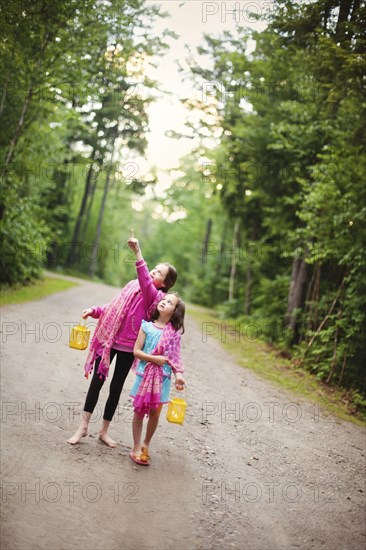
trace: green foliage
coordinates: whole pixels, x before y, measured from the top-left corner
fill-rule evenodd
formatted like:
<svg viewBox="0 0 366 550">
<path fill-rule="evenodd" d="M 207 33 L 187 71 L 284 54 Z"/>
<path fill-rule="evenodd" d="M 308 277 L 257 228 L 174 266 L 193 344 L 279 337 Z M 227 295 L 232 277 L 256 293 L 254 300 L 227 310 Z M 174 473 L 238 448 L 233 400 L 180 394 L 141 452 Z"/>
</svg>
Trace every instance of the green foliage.
<svg viewBox="0 0 366 550">
<path fill-rule="evenodd" d="M 359 411 L 364 419 L 366 419 L 366 398 L 357 391 L 353 391 L 352 393 L 351 391 L 351 402 L 354 407 L 354 412 Z"/>
<path fill-rule="evenodd" d="M 3 37 L 0 60 L 1 80 L 1 122 L 3 130 L 0 140 L 1 179 L 2 189 L 0 208 L 2 228 L 2 263 L 5 281 L 11 284 L 27 281 L 38 273 L 45 261 L 52 267 L 62 266 L 75 256 L 77 269 L 89 271 L 96 266 L 98 276 L 103 276 L 105 269 L 111 281 L 114 277 L 108 267 L 109 240 L 121 240 L 118 227 L 111 236 L 110 226 L 106 245 L 99 241 L 105 212 L 101 207 L 103 193 L 98 188 L 106 184 L 106 172 L 110 172 L 110 186 L 117 180 L 121 165 L 111 166 L 111 157 L 118 139 L 122 157 L 133 150 L 141 154 L 146 146 L 147 117 L 146 110 L 151 100 L 146 92 L 155 84 L 143 74 L 143 67 L 149 57 L 165 48 L 165 36 L 174 34 L 167 31 L 158 36 L 151 34 L 151 21 L 163 15 L 158 6 L 148 6 L 141 0 L 112 0 L 108 2 L 97 0 L 73 0 L 61 4 L 53 0 L 23 1 L 20 9 L 17 2 L 4 3 L 1 9 Z M 80 209 L 90 165 L 92 169 L 94 195 L 88 189 L 88 211 Z M 101 248 L 102 260 L 96 264 L 90 247 L 86 254 L 79 248 L 85 245 L 86 234 L 89 242 Z M 31 246 L 41 248 L 41 253 L 31 254 Z M 134 188 L 138 190 L 144 186 L 134 179 Z M 19 249 L 26 251 L 19 255 Z"/>
<path fill-rule="evenodd" d="M 42 263 L 45 259 L 47 247 L 50 237 L 50 232 L 42 218 L 42 209 L 27 197 L 19 197 L 14 186 L 9 189 L 4 201 L 8 214 L 0 223 L 1 247 L 1 284 L 10 284 L 27 282 L 40 276 Z"/>
<path fill-rule="evenodd" d="M 365 146 L 364 133 L 365 105 L 363 95 L 365 64 L 364 58 L 366 9 L 364 3 L 321 0 L 307 3 L 278 0 L 268 26 L 262 33 L 240 29 L 238 39 L 226 33 L 224 40 L 206 36 L 207 47 L 200 50 L 213 58 L 213 69 L 192 68 L 192 74 L 201 90 L 205 82 L 214 83 L 204 105 L 189 105 L 202 108 L 202 125 L 208 132 L 222 128 L 220 145 L 206 152 L 214 167 L 209 177 L 213 189 L 218 188 L 223 209 L 231 219 L 240 219 L 240 234 L 235 245 L 240 248 L 247 243 L 257 243 L 263 248 L 253 264 L 242 258 L 232 266 L 235 277 L 235 293 L 229 302 L 226 297 L 218 302 L 219 315 L 257 321 L 265 327 L 264 336 L 282 346 L 292 346 L 293 358 L 325 382 L 366 390 L 364 373 L 366 324 L 366 229 Z M 288 321 L 291 293 L 297 284 L 296 261 L 306 262 L 302 293 L 290 311 L 293 327 Z M 250 37 L 256 40 L 256 49 L 250 56 L 246 54 L 245 47 Z M 217 119 L 213 125 L 206 116 L 209 111 Z M 220 170 L 225 174 L 218 182 Z"/>
<path fill-rule="evenodd" d="M 283 320 L 286 310 L 288 289 L 291 278 L 287 275 L 278 275 L 271 279 L 263 277 L 259 280 L 253 298 L 253 309 L 252 320 L 265 321 L 265 323 L 271 327 L 271 329 L 266 329 L 265 334 L 268 339 L 272 341 L 279 341 L 283 338 L 285 342 L 289 336 L 284 329 Z"/>
</svg>

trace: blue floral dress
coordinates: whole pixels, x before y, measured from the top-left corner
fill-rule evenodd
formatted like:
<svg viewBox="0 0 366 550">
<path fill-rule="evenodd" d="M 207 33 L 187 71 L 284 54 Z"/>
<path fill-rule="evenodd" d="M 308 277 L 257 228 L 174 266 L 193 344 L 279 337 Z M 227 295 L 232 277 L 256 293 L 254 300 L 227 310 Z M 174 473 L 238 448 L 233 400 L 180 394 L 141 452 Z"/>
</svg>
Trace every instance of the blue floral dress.
<svg viewBox="0 0 366 550">
<path fill-rule="evenodd" d="M 146 336 L 145 342 L 142 351 L 147 354 L 151 354 L 156 347 L 163 333 L 163 329 L 158 327 L 152 322 L 148 322 L 143 320 L 141 326 Z M 172 369 L 168 363 L 163 364 L 163 376 L 162 391 L 160 401 L 160 403 L 168 403 L 169 399 L 171 379 Z M 136 372 L 136 377 L 131 390 L 130 395 L 131 397 L 135 397 L 143 377 L 145 367 L 148 362 L 140 360 Z"/>
</svg>

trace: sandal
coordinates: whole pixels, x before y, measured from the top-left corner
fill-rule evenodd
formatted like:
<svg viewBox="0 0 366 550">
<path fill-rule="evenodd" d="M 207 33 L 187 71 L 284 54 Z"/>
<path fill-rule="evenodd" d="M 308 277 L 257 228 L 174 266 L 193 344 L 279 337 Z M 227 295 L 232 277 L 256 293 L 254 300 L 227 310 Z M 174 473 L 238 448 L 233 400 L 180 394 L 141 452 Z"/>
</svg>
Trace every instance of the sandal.
<svg viewBox="0 0 366 550">
<path fill-rule="evenodd" d="M 129 454 L 130 458 L 136 463 L 142 465 L 149 465 L 149 460 L 144 459 L 147 457 L 142 453 L 141 452 L 140 457 L 136 456 L 132 450 Z"/>
<path fill-rule="evenodd" d="M 140 460 L 141 460 L 148 463 L 150 459 L 150 456 L 146 447 L 142 446 L 144 447 L 141 447 L 141 451 Z"/>
</svg>

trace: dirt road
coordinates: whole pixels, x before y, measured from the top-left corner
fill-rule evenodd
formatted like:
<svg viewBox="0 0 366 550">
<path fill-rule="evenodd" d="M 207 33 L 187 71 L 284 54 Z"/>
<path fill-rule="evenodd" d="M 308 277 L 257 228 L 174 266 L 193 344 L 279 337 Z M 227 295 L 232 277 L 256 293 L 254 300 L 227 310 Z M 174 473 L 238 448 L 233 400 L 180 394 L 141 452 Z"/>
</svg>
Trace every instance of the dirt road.
<svg viewBox="0 0 366 550">
<path fill-rule="evenodd" d="M 36 302 L 4 307 L 2 311 L 2 416 L 1 421 L 2 465 L 2 549 L 182 550 L 217 549 L 360 549 L 365 547 L 365 431 L 347 422 L 340 422 L 314 404 L 300 401 L 291 394 L 257 378 L 253 373 L 237 366 L 215 340 L 204 337 L 201 325 L 188 317 L 183 343 L 183 357 L 186 367 L 188 412 L 184 426 L 169 424 L 163 414 L 152 448 L 152 461 L 149 467 L 137 467 L 128 457 L 131 441 L 131 403 L 128 395 L 134 375 L 128 377 L 110 433 L 120 444 L 112 450 L 96 439 L 108 388 L 105 384 L 90 435 L 74 448 L 65 442 L 78 424 L 88 384 L 82 374 L 86 353 L 68 348 L 69 326 L 77 322 L 81 311 L 87 306 L 106 303 L 116 294 L 116 288 L 85 282 L 79 286 Z"/>
</svg>

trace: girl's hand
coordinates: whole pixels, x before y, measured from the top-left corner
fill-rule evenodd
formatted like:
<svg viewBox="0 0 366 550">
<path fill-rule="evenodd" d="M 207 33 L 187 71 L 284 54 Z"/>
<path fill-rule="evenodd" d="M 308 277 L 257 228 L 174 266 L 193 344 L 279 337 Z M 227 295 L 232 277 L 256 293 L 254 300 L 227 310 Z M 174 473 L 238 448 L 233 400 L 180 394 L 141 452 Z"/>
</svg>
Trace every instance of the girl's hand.
<svg viewBox="0 0 366 550">
<path fill-rule="evenodd" d="M 81 316 L 84 320 L 85 319 L 90 316 L 91 316 L 93 312 L 92 308 L 89 308 L 84 310 Z"/>
<path fill-rule="evenodd" d="M 132 237 L 128 239 L 127 243 L 128 245 L 134 252 L 136 255 L 140 250 L 140 248 L 138 239 Z"/>
<path fill-rule="evenodd" d="M 175 386 L 177 390 L 182 391 L 186 385 L 185 380 L 181 374 L 179 373 L 177 373 L 175 377 Z"/>
<path fill-rule="evenodd" d="M 165 356 L 154 356 L 154 360 L 153 362 L 160 366 L 162 366 L 166 363 L 168 362 L 168 358 Z"/>
</svg>

